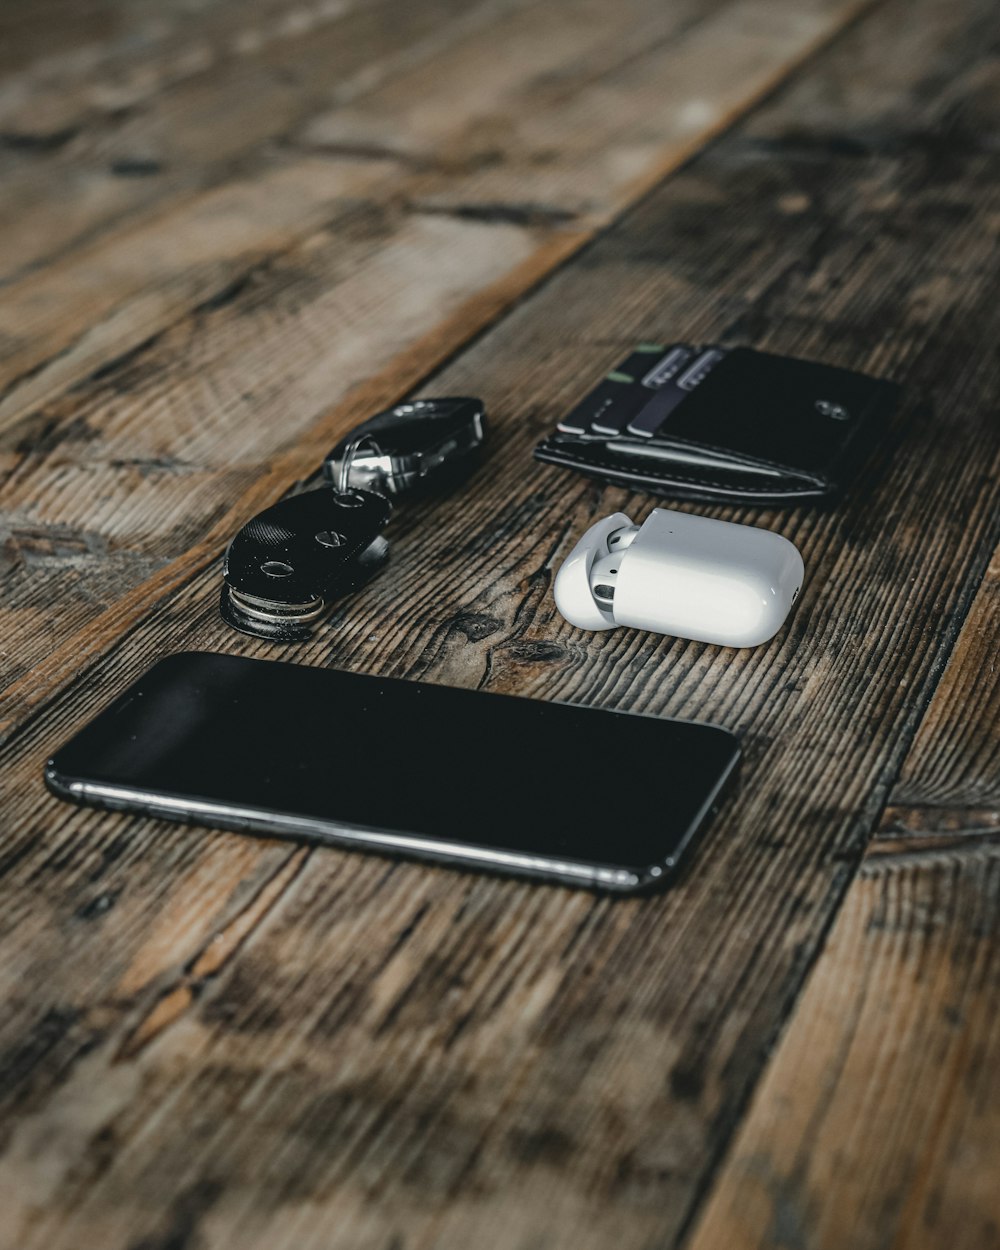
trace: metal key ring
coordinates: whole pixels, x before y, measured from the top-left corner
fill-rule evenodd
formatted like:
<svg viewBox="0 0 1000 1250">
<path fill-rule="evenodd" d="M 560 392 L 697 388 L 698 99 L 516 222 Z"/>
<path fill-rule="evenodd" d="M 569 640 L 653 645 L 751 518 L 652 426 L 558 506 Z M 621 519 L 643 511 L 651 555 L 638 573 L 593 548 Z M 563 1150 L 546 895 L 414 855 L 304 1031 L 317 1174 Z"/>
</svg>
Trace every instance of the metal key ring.
<svg viewBox="0 0 1000 1250">
<path fill-rule="evenodd" d="M 364 434 L 348 444 L 340 464 L 337 481 L 337 490 L 342 493 L 347 492 L 350 488 L 349 477 L 351 468 L 358 452 L 364 445 L 368 444 L 376 455 L 381 455 L 381 450 L 375 438 L 370 434 Z"/>
</svg>

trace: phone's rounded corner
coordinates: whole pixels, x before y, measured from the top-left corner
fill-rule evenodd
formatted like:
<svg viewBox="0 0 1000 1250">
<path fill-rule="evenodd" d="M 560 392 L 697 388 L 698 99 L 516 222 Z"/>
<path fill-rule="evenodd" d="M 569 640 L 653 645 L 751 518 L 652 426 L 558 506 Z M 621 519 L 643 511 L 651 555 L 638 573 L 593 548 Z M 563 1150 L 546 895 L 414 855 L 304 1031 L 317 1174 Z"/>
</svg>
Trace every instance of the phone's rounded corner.
<svg viewBox="0 0 1000 1250">
<path fill-rule="evenodd" d="M 594 879 L 590 887 L 598 893 L 613 898 L 633 898 L 658 893 L 673 876 L 673 869 L 668 866 L 655 864 L 641 868 L 618 869 L 613 872 L 603 873 Z"/>
<path fill-rule="evenodd" d="M 731 730 L 715 724 L 709 726 L 727 744 L 730 754 L 732 764 L 738 763 L 743 753 L 742 743 L 740 737 Z"/>
<path fill-rule="evenodd" d="M 50 757 L 46 762 L 42 771 L 43 780 L 46 787 L 55 797 L 66 800 L 75 801 L 78 797 L 74 790 L 72 783 L 59 771 L 54 757 Z"/>
<path fill-rule="evenodd" d="M 690 725 L 708 733 L 725 752 L 726 758 L 723 771 L 727 778 L 738 766 L 743 756 L 743 749 L 741 736 L 726 727 L 707 721 L 693 720 L 695 721 L 679 721 L 675 723 Z"/>
<path fill-rule="evenodd" d="M 649 896 L 661 894 L 672 884 L 676 877 L 679 865 L 675 863 L 657 863 L 649 866 L 638 873 L 636 882 L 629 892 L 633 896 Z"/>
</svg>

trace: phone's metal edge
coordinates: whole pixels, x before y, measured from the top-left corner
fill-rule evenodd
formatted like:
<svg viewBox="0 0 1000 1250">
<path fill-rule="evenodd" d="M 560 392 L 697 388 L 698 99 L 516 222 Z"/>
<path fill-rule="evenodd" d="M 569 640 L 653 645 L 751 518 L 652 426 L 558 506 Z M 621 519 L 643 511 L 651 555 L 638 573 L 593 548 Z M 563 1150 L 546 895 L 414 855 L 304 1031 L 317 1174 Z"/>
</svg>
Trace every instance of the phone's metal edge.
<svg viewBox="0 0 1000 1250">
<path fill-rule="evenodd" d="M 277 815 L 255 808 L 185 798 L 181 799 L 141 789 L 65 780 L 49 760 L 44 771 L 45 782 L 59 797 L 118 810 L 128 809 L 143 815 L 198 822 L 240 832 L 311 838 L 332 845 L 409 854 L 425 860 L 476 867 L 489 867 L 511 873 L 631 893 L 656 878 L 625 869 L 608 869 L 570 861 L 474 847 L 446 840 L 391 833 L 290 815 Z M 695 829 L 703 818 L 703 813 L 693 825 Z"/>
<path fill-rule="evenodd" d="M 732 739 L 733 753 L 728 765 L 719 778 L 695 817 L 689 825 L 687 835 L 676 847 L 673 855 L 664 860 L 664 868 L 656 864 L 650 866 L 640 874 L 637 885 L 634 889 L 641 889 L 662 883 L 678 865 L 689 845 L 699 834 L 739 766 L 742 758 L 742 748 L 738 739 L 730 731 L 722 730 Z M 706 726 L 713 728 L 722 728 L 717 726 Z"/>
<path fill-rule="evenodd" d="M 188 799 L 173 799 L 157 793 L 63 779 L 54 766 L 54 757 L 46 761 L 44 780 L 55 795 L 69 800 L 120 809 L 125 805 L 136 813 L 190 821 L 201 815 L 209 826 L 233 830 L 239 821 L 246 832 L 264 835 L 309 837 L 330 845 L 395 851 L 439 863 L 491 868 L 525 876 L 628 893 L 659 887 L 668 882 L 689 844 L 698 835 L 741 760 L 742 748 L 734 733 L 712 722 L 659 717 L 652 713 L 597 708 L 608 713 L 700 727 L 720 732 L 732 741 L 733 757 L 691 822 L 686 837 L 664 861 L 638 871 L 604 868 L 586 864 L 468 847 L 458 843 L 393 834 L 294 816 L 277 817 L 252 808 Z M 585 710 L 589 706 L 561 700 L 536 700 L 523 696 L 481 691 L 495 698 Z M 189 656 L 216 656 L 221 653 L 187 650 L 162 657 L 155 666 Z M 416 686 L 475 694 L 463 688 L 421 682 L 408 682 Z M 225 657 L 256 663 L 275 663 L 298 667 L 294 662 L 246 657 Z M 339 672 L 351 677 L 371 677 L 376 680 L 400 681 L 342 670 L 320 670 Z M 131 686 L 114 698 L 99 715 L 111 710 Z M 214 824 L 208 816 L 231 822 L 227 825 Z"/>
</svg>

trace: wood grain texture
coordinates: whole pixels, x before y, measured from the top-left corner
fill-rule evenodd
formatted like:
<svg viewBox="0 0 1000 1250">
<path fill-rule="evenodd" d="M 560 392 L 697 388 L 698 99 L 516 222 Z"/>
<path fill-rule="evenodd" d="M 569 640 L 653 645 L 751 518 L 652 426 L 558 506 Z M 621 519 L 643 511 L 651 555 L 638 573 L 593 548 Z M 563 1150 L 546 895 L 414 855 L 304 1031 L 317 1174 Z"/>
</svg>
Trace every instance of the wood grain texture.
<svg viewBox="0 0 1000 1250">
<path fill-rule="evenodd" d="M 383 80 L 443 53 L 474 31 L 525 5 L 520 0 L 480 0 L 472 5 L 439 0 L 404 6 L 393 0 L 362 4 L 354 0 L 293 4 L 256 1 L 253 5 L 215 4 L 186 19 L 170 23 L 170 8 L 133 16 L 121 48 L 95 43 L 90 59 L 76 54 L 69 84 L 66 65 L 57 59 L 42 82 L 14 82 L 0 87 L 13 109 L 5 152 L 6 193 L 1 211 L 0 275 L 8 282 L 149 217 L 156 217 L 234 176 L 258 173 L 294 155 L 293 133 L 315 113 L 374 91 Z"/>
<path fill-rule="evenodd" d="M 794 1024 L 778 1050 L 691 1247 L 697 1250 L 719 1247 L 833 1247 L 992 1250 L 1000 1239 L 1000 1212 L 995 1181 L 1000 1119 L 1000 1025 L 1000 964 L 996 935 L 1000 919 L 1000 855 L 995 844 L 892 860 L 873 856 L 850 889 L 827 947 L 797 1008 Z"/>
<path fill-rule="evenodd" d="M 995 1182 L 1000 1136 L 1000 970 L 1000 724 L 995 714 L 1000 691 L 997 667 L 997 581 L 1000 559 L 995 556 L 904 764 L 875 839 L 845 903 L 717 1184 L 691 1250 L 787 1246 L 810 1250 L 830 1247 L 989 1250 L 1000 1242 L 1000 1205 Z"/>
<path fill-rule="evenodd" d="M 450 197 L 433 174 L 465 174 L 474 189 L 482 173 L 498 204 L 540 216 L 600 208 L 609 188 L 579 167 L 614 134 L 614 153 L 602 161 L 612 186 L 626 178 L 654 180 L 663 152 L 663 132 L 695 140 L 744 102 L 745 81 L 753 72 L 772 82 L 777 69 L 811 47 L 863 4 L 816 0 L 796 6 L 749 0 L 677 0 L 669 6 L 633 0 L 611 7 L 594 0 L 475 0 L 425 0 L 417 5 L 319 0 L 281 8 L 258 1 L 246 9 L 216 2 L 178 33 L 150 12 L 124 47 L 120 70 L 82 58 L 75 90 L 47 90 L 34 82 L 0 84 L 0 127 L 4 124 L 3 96 L 9 99 L 4 202 L 0 207 L 0 273 L 7 281 L 145 215 L 157 214 L 235 175 L 254 176 L 305 151 L 322 152 L 331 160 L 396 159 L 406 170 L 433 175 L 419 197 L 429 210 Z"/>
<path fill-rule="evenodd" d="M 856 3 L 814 0 L 768 42 L 742 37 L 752 5 L 673 6 L 651 22 L 650 0 L 633 0 L 629 9 L 567 1 L 567 10 L 503 5 L 503 30 L 467 31 L 428 61 L 380 86 L 347 112 L 363 143 L 365 119 L 393 120 L 435 160 L 412 171 L 380 146 L 362 156 L 312 149 L 284 155 L 49 267 L 10 289 L 0 323 L 9 344 L 6 391 L 0 400 L 0 446 L 10 475 L 4 491 L 10 627 L 23 641 L 5 657 L 5 684 L 25 675 L 5 700 L 6 723 L 58 687 L 85 656 L 104 648 L 141 609 L 216 553 L 237 523 L 309 471 L 348 423 L 397 398 L 586 240 L 647 183 L 672 166 L 858 9 Z M 467 194 L 468 167 L 523 163 L 527 201 L 467 210 L 439 198 L 452 183 Z M 614 91 L 617 115 L 645 112 L 644 148 L 630 157 L 613 127 L 595 125 L 585 98 L 595 90 Z M 586 210 L 560 198 L 564 181 L 587 176 L 594 190 Z M 515 130 L 547 107 L 554 117 L 545 146 Z M 32 553 L 47 544 L 75 557 L 41 564 Z M 492 115 L 508 119 L 508 152 L 487 123 Z M 555 82 L 563 85 L 558 109 L 545 101 Z M 497 58 L 492 40 L 501 38 L 509 57 Z M 419 187 L 439 197 L 422 205 Z"/>
<path fill-rule="evenodd" d="M 8 150 L 30 150 L 32 139 L 43 149 L 61 148 L 89 124 L 111 126 L 131 119 L 140 108 L 168 89 L 210 71 L 222 77 L 232 62 L 324 30 L 357 9 L 356 0 L 301 0 L 293 5 L 281 0 L 201 0 L 196 4 L 163 5 L 154 0 L 16 0 L 4 9 L 5 60 L 0 67 L 0 122 Z"/>
<path fill-rule="evenodd" d="M 0 959 L 10 1008 L 0 1021 L 2 1234 L 12 1248 L 452 1248 L 668 1247 L 684 1240 L 783 1024 L 819 951 L 955 644 L 997 542 L 996 362 L 983 348 L 1000 334 L 992 270 L 1000 221 L 989 104 L 996 89 L 996 15 L 987 0 L 892 2 L 874 11 L 765 107 L 664 184 L 425 384 L 427 392 L 481 392 L 495 423 L 489 463 L 457 494 L 401 512 L 392 525 L 393 564 L 293 656 L 297 661 L 721 722 L 744 737 L 745 777 L 675 890 L 653 899 L 619 900 L 72 809 L 44 795 L 39 769 L 51 746 L 159 655 L 191 646 L 270 656 L 273 648 L 226 632 L 217 619 L 218 567 L 195 563 L 126 608 L 83 663 L 88 627 L 67 647 L 60 697 L 23 705 L 0 767 L 8 786 L 0 881 Z M 588 521 L 619 506 L 641 512 L 649 503 L 532 462 L 530 446 L 630 341 L 678 335 L 743 342 L 896 376 L 909 397 L 849 495 L 831 511 L 710 510 L 781 529 L 801 547 L 810 576 L 791 626 L 769 647 L 747 654 L 629 633 L 581 635 L 556 617 L 549 593 L 553 570 Z M 957 992 L 985 1035 L 994 949 L 985 937 Z M 956 950 L 974 909 L 977 885 L 947 898 L 941 925 Z M 245 365 L 267 315 L 248 338 L 220 323 L 206 347 Z M 970 1054 L 935 1072 L 944 1106 L 948 1079 L 988 1080 Z M 923 915 L 923 886 L 889 900 L 893 915 Z M 927 1175 L 959 1192 L 945 1154 L 928 1156 Z M 163 412 L 173 392 L 168 370 L 147 397 Z M 301 434 L 310 468 L 326 429 Z M 848 1185 L 823 1196 L 832 1209 L 855 1195 Z M 967 1181 L 974 1197 L 990 1183 L 982 1170 Z"/>
</svg>

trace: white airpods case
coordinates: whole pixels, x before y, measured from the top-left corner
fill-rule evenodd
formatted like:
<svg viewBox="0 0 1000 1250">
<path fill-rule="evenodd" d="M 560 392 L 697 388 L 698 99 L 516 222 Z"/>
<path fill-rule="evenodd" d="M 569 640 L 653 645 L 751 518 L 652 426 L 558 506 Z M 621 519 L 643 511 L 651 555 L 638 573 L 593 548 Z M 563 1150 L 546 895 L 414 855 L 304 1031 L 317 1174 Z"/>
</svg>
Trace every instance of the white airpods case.
<svg viewBox="0 0 1000 1250">
<path fill-rule="evenodd" d="M 752 647 L 769 640 L 780 629 L 802 586 L 805 567 L 794 544 L 772 531 L 664 509 L 655 509 L 639 528 L 622 512 L 596 523 L 582 537 L 557 574 L 553 591 L 559 612 L 574 625 L 593 630 L 627 626 L 725 646 Z"/>
</svg>

